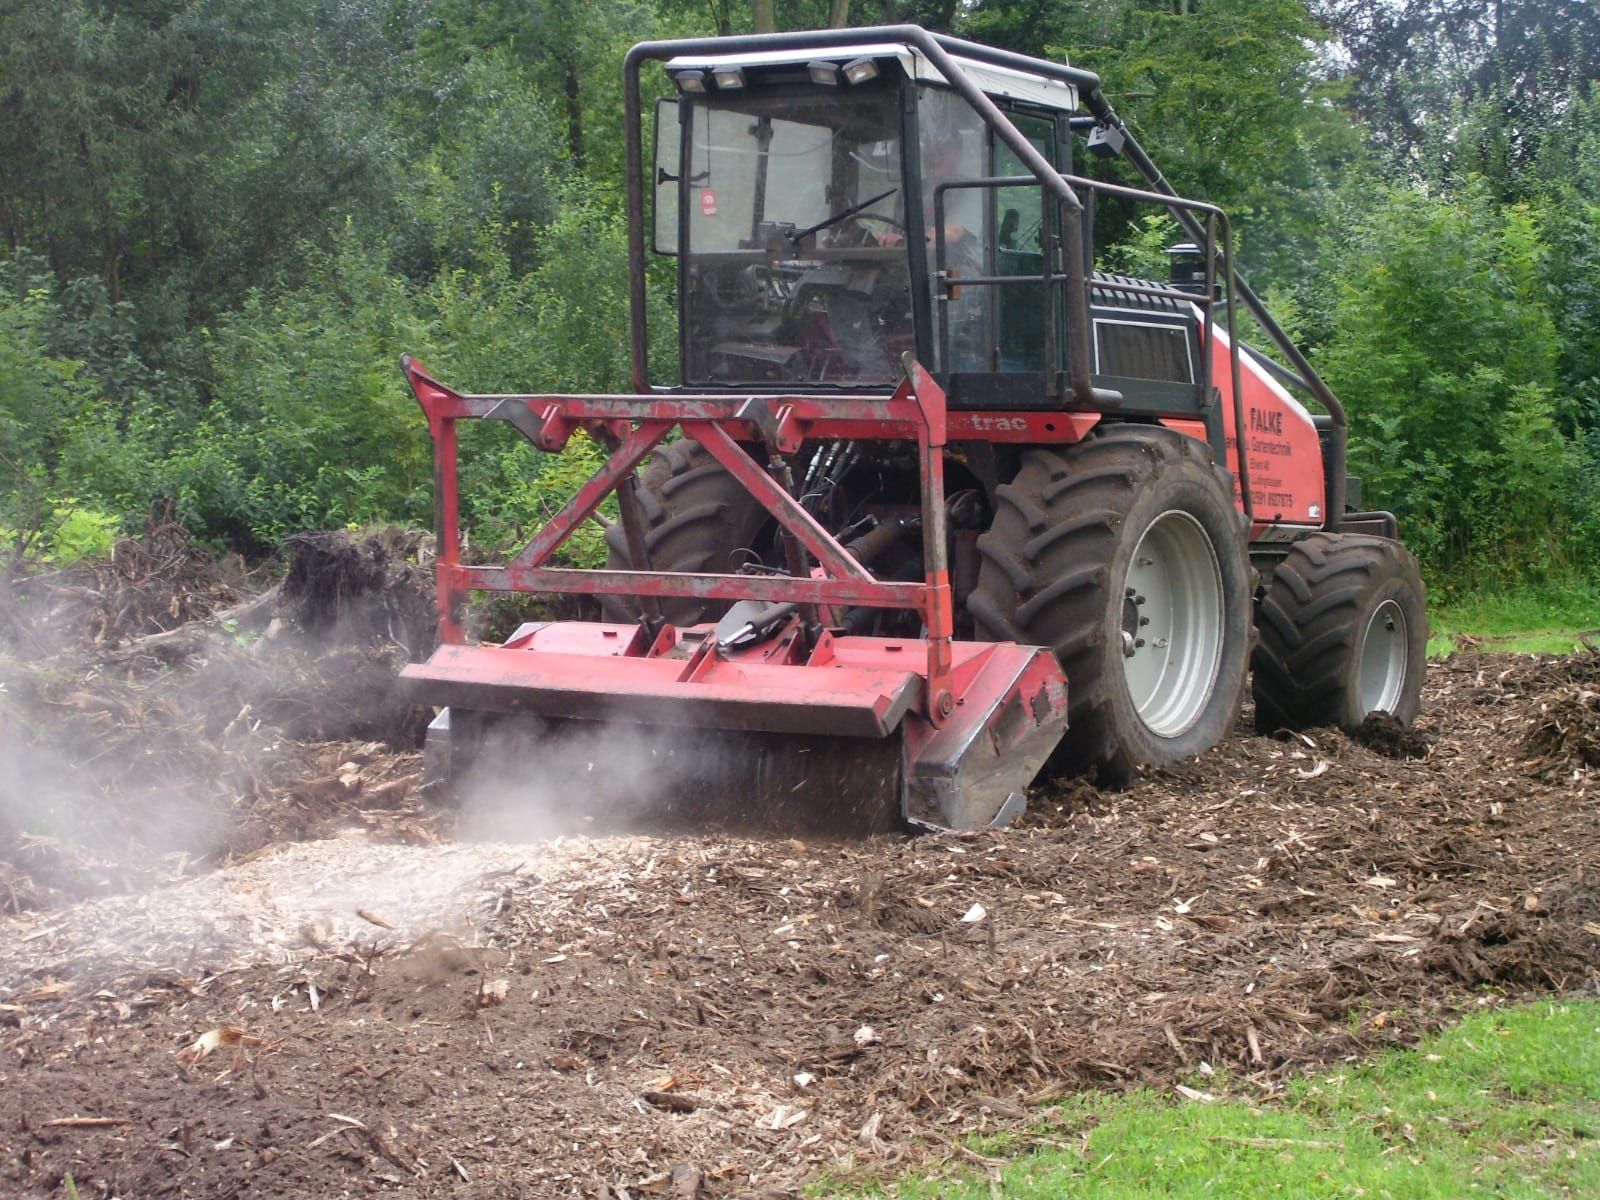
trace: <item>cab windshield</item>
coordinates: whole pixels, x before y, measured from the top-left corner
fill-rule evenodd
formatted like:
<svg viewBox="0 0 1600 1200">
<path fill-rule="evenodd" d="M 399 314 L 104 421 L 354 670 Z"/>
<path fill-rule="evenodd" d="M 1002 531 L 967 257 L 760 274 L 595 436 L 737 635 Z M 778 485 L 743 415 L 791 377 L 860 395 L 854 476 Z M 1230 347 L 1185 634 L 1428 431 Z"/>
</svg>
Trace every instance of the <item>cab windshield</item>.
<svg viewBox="0 0 1600 1200">
<path fill-rule="evenodd" d="M 686 190 L 684 359 L 686 382 L 725 384 L 794 381 L 847 385 L 892 383 L 901 353 L 914 349 L 897 94 L 889 88 L 857 87 L 718 97 L 691 105 L 683 174 Z"/>
</svg>

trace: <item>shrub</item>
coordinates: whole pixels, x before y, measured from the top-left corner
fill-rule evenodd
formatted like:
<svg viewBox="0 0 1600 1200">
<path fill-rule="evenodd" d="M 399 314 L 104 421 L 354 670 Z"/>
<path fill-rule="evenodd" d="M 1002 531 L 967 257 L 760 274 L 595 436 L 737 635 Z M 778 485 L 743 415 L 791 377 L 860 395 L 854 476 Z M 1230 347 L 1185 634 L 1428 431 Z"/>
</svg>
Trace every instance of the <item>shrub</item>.
<svg viewBox="0 0 1600 1200">
<path fill-rule="evenodd" d="M 1557 332 L 1546 303 L 1543 244 L 1527 209 L 1497 206 L 1482 187 L 1474 187 L 1450 200 L 1407 189 L 1392 192 L 1354 232 L 1340 266 L 1331 340 L 1319 356 L 1321 368 L 1350 410 L 1353 430 L 1352 467 L 1365 477 L 1367 502 L 1395 510 L 1407 537 L 1435 574 L 1468 574 L 1505 581 L 1535 578 L 1576 566 L 1573 537 L 1584 515 L 1573 507 L 1579 481 L 1579 451 L 1557 422 Z"/>
</svg>

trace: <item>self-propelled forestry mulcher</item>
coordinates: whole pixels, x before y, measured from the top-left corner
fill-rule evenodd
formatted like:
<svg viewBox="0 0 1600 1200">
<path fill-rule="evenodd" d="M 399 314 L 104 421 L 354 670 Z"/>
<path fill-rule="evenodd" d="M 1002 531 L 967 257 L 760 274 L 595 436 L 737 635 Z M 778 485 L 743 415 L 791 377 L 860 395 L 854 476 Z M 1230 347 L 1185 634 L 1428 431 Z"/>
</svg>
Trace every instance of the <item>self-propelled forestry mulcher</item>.
<svg viewBox="0 0 1600 1200">
<path fill-rule="evenodd" d="M 501 727 L 549 735 L 531 753 L 560 756 L 563 730 L 665 739 L 681 804 L 716 792 L 757 813 L 779 804 L 853 826 L 983 827 L 1009 820 L 1046 764 L 1123 782 L 1141 764 L 1165 764 L 1206 751 L 1231 728 L 1249 672 L 1261 725 L 1358 724 L 1372 712 L 1416 716 L 1426 633 L 1422 582 L 1389 513 L 1354 511 L 1342 406 L 1234 271 L 1228 219 L 1216 206 L 1176 196 L 1087 72 L 903 26 L 639 44 L 625 59 L 632 395 L 466 395 L 449 389 L 408 358 L 404 371 L 429 420 L 438 465 L 440 649 L 405 674 L 417 699 L 444 707 L 428 736 L 430 772 L 453 779 Z M 609 450 L 607 462 L 515 557 L 497 566 L 462 562 L 456 477 L 456 422 L 469 418 L 503 421 L 550 454 L 582 432 Z M 1095 198 L 1168 210 L 1190 239 L 1161 284 L 1092 269 Z M 503 645 L 471 644 L 462 611 L 473 590 L 596 596 L 606 619 L 527 624 Z M 647 357 L 645 260 L 650 251 L 676 259 L 679 384 L 652 387 Z M 602 570 L 552 565 L 554 551 L 614 493 L 617 514 Z M 1125 158 L 1144 179 L 1139 189 L 1084 177 L 1082 154 Z M 672 94 L 654 104 L 654 161 L 646 164 L 641 73 L 663 71 Z M 1248 308 L 1287 366 L 1242 343 L 1234 330 Z"/>
</svg>

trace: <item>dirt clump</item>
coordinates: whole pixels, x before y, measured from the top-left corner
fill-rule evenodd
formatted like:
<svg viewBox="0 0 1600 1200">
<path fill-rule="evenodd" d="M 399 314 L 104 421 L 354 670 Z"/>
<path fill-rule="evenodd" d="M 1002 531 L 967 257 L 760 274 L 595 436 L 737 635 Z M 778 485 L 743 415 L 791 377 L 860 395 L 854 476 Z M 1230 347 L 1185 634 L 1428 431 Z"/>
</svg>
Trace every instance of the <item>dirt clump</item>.
<svg viewBox="0 0 1600 1200">
<path fill-rule="evenodd" d="M 1543 772 L 1575 770 L 1600 767 L 1600 692 L 1580 687 L 1569 694 L 1553 697 L 1541 705 L 1539 714 L 1532 719 L 1522 747 Z"/>
<path fill-rule="evenodd" d="M 1418 759 L 1427 757 L 1430 746 L 1428 739 L 1414 728 L 1408 726 L 1389 713 L 1374 712 L 1369 714 L 1351 736 L 1358 742 L 1377 753 L 1393 758 Z"/>
<path fill-rule="evenodd" d="M 437 613 L 431 579 L 414 564 L 418 552 L 431 539 L 414 531 L 395 530 L 358 539 L 343 531 L 298 533 L 283 543 L 289 564 L 281 587 L 281 606 L 299 630 L 312 637 L 332 637 L 345 644 L 391 643 L 405 648 L 412 659 L 425 658 L 434 641 Z"/>
</svg>

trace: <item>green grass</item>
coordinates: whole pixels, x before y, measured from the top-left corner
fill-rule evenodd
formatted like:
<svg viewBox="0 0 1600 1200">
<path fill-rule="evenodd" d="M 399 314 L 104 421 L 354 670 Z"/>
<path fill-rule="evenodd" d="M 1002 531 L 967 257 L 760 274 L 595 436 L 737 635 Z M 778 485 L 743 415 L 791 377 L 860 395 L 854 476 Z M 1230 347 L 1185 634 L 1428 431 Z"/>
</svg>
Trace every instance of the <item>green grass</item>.
<svg viewBox="0 0 1600 1200">
<path fill-rule="evenodd" d="M 1367 1065 L 1296 1082 L 1269 1104 L 1225 1095 L 1210 1103 L 1142 1092 L 1124 1096 L 1085 1094 L 1046 1112 L 1033 1133 L 975 1144 L 986 1156 L 1000 1155 L 999 1195 L 1022 1198 L 1355 1197 L 1436 1200 L 1474 1195 L 1514 1198 L 1600 1196 L 1600 1002 L 1547 1002 L 1474 1016 L 1411 1051 L 1393 1052 Z M 989 1200 L 992 1176 L 982 1172 L 939 1180 L 911 1179 L 854 1190 L 836 1185 L 820 1194 L 835 1196 L 896 1196 L 909 1200 Z M 1193 1080 L 1196 1087 L 1220 1091 L 1216 1081 Z"/>
<path fill-rule="evenodd" d="M 1582 634 L 1592 643 L 1600 643 L 1600 591 L 1588 584 L 1466 596 L 1430 606 L 1431 635 L 1428 646 L 1429 657 L 1438 657 L 1461 648 L 1528 653 L 1568 653 L 1582 648 Z"/>
</svg>

